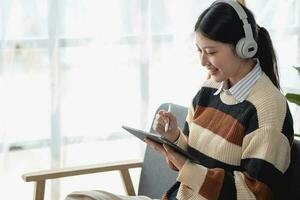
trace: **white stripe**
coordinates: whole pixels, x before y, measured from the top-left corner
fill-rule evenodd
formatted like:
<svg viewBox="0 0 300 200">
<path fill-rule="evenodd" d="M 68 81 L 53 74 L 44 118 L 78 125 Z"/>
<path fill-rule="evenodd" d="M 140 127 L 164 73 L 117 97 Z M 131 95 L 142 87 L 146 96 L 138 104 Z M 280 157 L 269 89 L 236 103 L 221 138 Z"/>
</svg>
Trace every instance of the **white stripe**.
<svg viewBox="0 0 300 200">
<path fill-rule="evenodd" d="M 256 200 L 256 198 L 252 191 L 249 189 L 245 181 L 244 175 L 240 172 L 236 171 L 234 171 L 235 182 L 237 198 L 238 199 Z"/>
<path fill-rule="evenodd" d="M 251 133 L 245 136 L 243 142 L 243 152 L 242 159 L 252 158 L 256 158 L 261 159 L 267 161 L 275 166 L 279 170 L 283 173 L 286 171 L 290 163 L 290 145 L 288 140 L 286 136 L 279 131 L 281 130 L 277 130 L 271 127 L 267 127 L 258 129 Z"/>
<path fill-rule="evenodd" d="M 201 188 L 205 180 L 207 173 L 208 169 L 201 165 L 196 164 L 189 161 L 186 161 L 185 163 L 179 172 L 177 179 L 177 181 L 179 181 L 183 184 L 188 186 L 193 189 L 191 190 L 198 191 L 201 189 Z"/>
<path fill-rule="evenodd" d="M 247 88 L 250 84 L 251 86 L 251 80 L 246 79 L 242 82 L 241 83 L 238 87 L 237 86 L 235 92 L 231 92 L 235 95 L 236 99 L 242 98 L 240 97 L 244 96 L 241 94 L 245 94 L 247 91 L 246 87 Z"/>
<path fill-rule="evenodd" d="M 246 84 L 244 88 L 241 88 L 240 92 L 238 93 L 237 93 L 236 97 L 238 100 L 242 100 L 243 101 L 247 96 L 251 90 L 255 83 L 258 78 L 258 76 L 254 76 L 253 75 L 252 80 L 248 80 L 249 84 L 247 86 Z"/>
<path fill-rule="evenodd" d="M 242 148 L 239 146 L 235 144 L 231 143 L 222 137 L 216 134 L 211 131 L 200 126 L 194 123 L 191 124 L 191 129 L 190 134 L 188 139 L 189 141 L 189 145 L 204 154 L 215 159 L 223 162 L 229 164 L 239 166 L 240 164 L 242 152 Z"/>
</svg>

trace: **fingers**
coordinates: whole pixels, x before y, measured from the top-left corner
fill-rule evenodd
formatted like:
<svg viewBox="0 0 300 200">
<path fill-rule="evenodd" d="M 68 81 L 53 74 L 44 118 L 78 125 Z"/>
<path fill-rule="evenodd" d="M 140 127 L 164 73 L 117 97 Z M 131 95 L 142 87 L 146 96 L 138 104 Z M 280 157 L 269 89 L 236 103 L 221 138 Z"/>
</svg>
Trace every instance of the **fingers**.
<svg viewBox="0 0 300 200">
<path fill-rule="evenodd" d="M 162 145 L 155 142 L 149 139 L 146 139 L 145 142 L 151 146 L 151 147 L 157 151 L 158 151 L 163 155 L 164 155 L 166 162 L 170 168 L 176 171 L 178 171 L 178 169 L 175 164 L 174 165 L 172 160 L 175 160 L 176 163 L 175 157 L 170 154 L 171 151 L 173 151 L 166 146 L 167 145 Z M 168 150 L 169 153 L 168 154 L 166 150 Z"/>
<path fill-rule="evenodd" d="M 182 168 L 187 159 L 188 158 L 186 158 L 172 150 L 169 146 L 164 144 L 163 146 L 164 150 L 165 148 L 166 156 L 171 163 L 172 161 L 172 163 L 179 171 Z"/>
<path fill-rule="evenodd" d="M 168 158 L 172 163 L 176 163 L 177 162 L 178 154 L 177 152 L 176 154 L 176 152 L 172 150 L 172 148 L 165 144 L 162 145 L 162 146 L 164 149 Z"/>
<path fill-rule="evenodd" d="M 157 116 L 153 123 L 153 129 L 160 133 L 164 132 L 165 123 L 163 119 L 161 118 L 163 117 Z"/>
<path fill-rule="evenodd" d="M 164 147 L 162 145 L 155 142 L 149 139 L 146 139 L 145 142 L 151 146 L 154 150 L 158 151 L 162 154 L 166 156 L 166 151 Z"/>
<path fill-rule="evenodd" d="M 172 113 L 164 110 L 160 110 L 155 116 L 153 127 L 154 129 L 154 125 L 159 128 L 161 126 L 165 126 L 165 124 L 169 123 L 171 121 L 176 122 L 176 126 L 177 125 L 176 118 Z"/>
<path fill-rule="evenodd" d="M 174 151 L 169 147 L 168 146 L 168 145 L 163 144 L 162 146 L 165 150 L 166 153 L 165 158 L 167 163 L 170 168 L 176 171 L 178 171 L 178 169 L 175 163 L 177 163 L 176 157 L 175 157 L 173 153 Z"/>
<path fill-rule="evenodd" d="M 153 129 L 157 131 L 157 132 L 161 134 L 165 133 L 165 129 L 166 123 L 170 122 L 169 121 L 169 118 L 165 116 L 165 112 L 167 112 L 162 110 L 157 114 L 156 114 L 153 124 Z"/>
<path fill-rule="evenodd" d="M 184 158 L 175 152 L 168 146 L 164 144 L 162 145 L 153 141 L 149 139 L 146 139 L 145 142 L 151 146 L 151 147 L 157 151 L 158 151 L 163 155 L 164 155 L 166 162 L 170 168 L 177 171 L 181 168 L 184 163 L 186 159 L 187 158 Z"/>
<path fill-rule="evenodd" d="M 175 157 L 173 156 L 175 152 L 168 146 L 168 145 L 164 144 L 162 146 L 165 150 L 168 155 L 168 157 Z"/>
<path fill-rule="evenodd" d="M 163 113 L 168 112 L 164 110 L 160 110 L 158 113 L 158 115 L 162 115 Z"/>
<path fill-rule="evenodd" d="M 179 171 L 175 165 L 166 157 L 164 158 L 166 158 L 166 162 L 171 169 L 177 171 Z"/>
</svg>

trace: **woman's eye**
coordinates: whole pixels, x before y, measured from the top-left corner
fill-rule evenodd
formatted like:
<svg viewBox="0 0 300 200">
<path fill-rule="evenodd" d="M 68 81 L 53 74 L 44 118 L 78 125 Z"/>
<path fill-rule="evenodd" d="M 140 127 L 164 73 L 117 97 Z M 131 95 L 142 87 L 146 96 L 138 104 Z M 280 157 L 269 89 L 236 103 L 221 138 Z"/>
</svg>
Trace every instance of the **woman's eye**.
<svg viewBox="0 0 300 200">
<path fill-rule="evenodd" d="M 217 52 L 206 52 L 207 54 L 212 55 L 216 53 Z"/>
</svg>

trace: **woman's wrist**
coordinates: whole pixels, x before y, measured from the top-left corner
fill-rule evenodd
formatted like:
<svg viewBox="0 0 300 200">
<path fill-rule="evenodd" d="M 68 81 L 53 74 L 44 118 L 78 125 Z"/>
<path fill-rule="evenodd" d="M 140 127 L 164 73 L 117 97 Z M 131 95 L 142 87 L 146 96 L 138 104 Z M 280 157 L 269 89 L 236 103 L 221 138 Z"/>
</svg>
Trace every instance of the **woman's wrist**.
<svg viewBox="0 0 300 200">
<path fill-rule="evenodd" d="M 175 144 L 177 144 L 179 140 L 180 136 L 180 130 L 177 126 L 177 131 L 175 131 L 179 134 L 178 135 L 174 141 L 172 142 Z"/>
</svg>

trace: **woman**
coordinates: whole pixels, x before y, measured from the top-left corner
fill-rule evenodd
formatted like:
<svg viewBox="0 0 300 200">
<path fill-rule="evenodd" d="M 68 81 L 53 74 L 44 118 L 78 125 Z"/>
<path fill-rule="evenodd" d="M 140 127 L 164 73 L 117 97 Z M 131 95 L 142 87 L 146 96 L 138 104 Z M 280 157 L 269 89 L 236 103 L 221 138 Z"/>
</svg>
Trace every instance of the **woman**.
<svg viewBox="0 0 300 200">
<path fill-rule="evenodd" d="M 283 185 L 282 179 L 290 163 L 290 150 L 293 139 L 293 123 L 286 99 L 280 92 L 279 87 L 276 58 L 270 37 L 266 29 L 258 26 L 252 14 L 248 9 L 234 1 L 217 1 L 204 11 L 200 16 L 195 26 L 196 44 L 202 65 L 207 68 L 210 78 L 206 81 L 193 99 L 186 120 L 184 129 L 180 130 L 177 125 L 176 117 L 169 112 L 162 110 L 157 115 L 153 125 L 154 129 L 168 139 L 186 150 L 198 159 L 197 164 L 176 153 L 169 148 L 148 140 L 147 143 L 164 155 L 169 166 L 173 169 L 178 171 L 177 183 L 164 195 L 163 199 L 177 199 L 181 200 L 190 199 L 270 199 L 278 197 L 277 193 Z M 99 194 L 99 199 L 150 199 L 146 197 L 123 197 L 104 192 Z"/>
<path fill-rule="evenodd" d="M 198 158 L 200 164 L 196 164 L 177 154 L 166 146 L 161 146 L 149 141 L 147 142 L 165 156 L 170 167 L 179 171 L 177 182 L 165 195 L 166 200 L 177 195 L 177 199 L 273 199 L 279 197 L 280 190 L 283 186 L 282 179 L 290 163 L 290 150 L 293 139 L 293 121 L 285 97 L 280 93 L 278 78 L 276 58 L 270 37 L 266 29 L 257 25 L 252 13 L 246 8 L 233 1 L 216 2 L 202 13 L 195 26 L 196 38 L 196 45 L 199 52 L 201 63 L 208 70 L 210 77 L 195 96 L 189 109 L 184 130 L 178 128 L 175 116 L 166 111 L 160 111 L 155 120 L 154 129 L 166 138 L 180 146 Z M 240 39 L 250 41 L 249 48 L 241 52 Z M 169 124 L 168 130 L 164 131 L 165 123 Z M 243 20 L 243 10 L 247 18 Z M 251 28 L 242 28 L 247 26 L 247 21 Z"/>
</svg>

